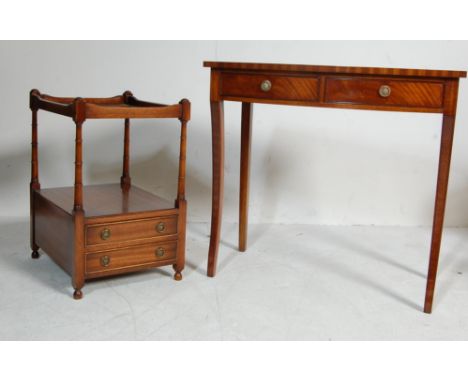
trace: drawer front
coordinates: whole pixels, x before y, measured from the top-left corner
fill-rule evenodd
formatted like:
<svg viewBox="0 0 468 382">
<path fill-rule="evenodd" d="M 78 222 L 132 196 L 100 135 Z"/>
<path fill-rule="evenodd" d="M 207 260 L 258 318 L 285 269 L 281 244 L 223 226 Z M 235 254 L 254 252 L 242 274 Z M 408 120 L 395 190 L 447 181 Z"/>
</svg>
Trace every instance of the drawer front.
<svg viewBox="0 0 468 382">
<path fill-rule="evenodd" d="M 167 262 L 176 261 L 177 247 L 177 241 L 146 245 L 142 245 L 115 250 L 87 254 L 86 259 L 86 275 L 96 275 L 102 273 L 114 273 L 117 271 L 125 272 L 134 270 L 136 268 L 140 268 L 156 266 L 160 263 L 167 264 Z"/>
<path fill-rule="evenodd" d="M 114 243 L 157 237 L 174 234 L 177 234 L 177 216 L 168 216 L 170 217 L 165 217 L 150 219 L 138 220 L 115 223 L 92 225 L 88 225 L 86 229 L 86 244 L 88 245 Z"/>
<path fill-rule="evenodd" d="M 381 105 L 423 108 L 429 108 L 440 109 L 443 105 L 443 91 L 444 85 L 440 82 L 418 81 L 404 81 L 392 79 L 341 78 L 328 78 L 326 81 L 325 98 L 325 102 L 330 103 L 346 103 L 368 105 Z"/>
<path fill-rule="evenodd" d="M 316 101 L 318 98 L 318 79 L 315 77 L 297 77 L 291 76 L 269 75 L 239 74 L 227 73 L 223 73 L 221 77 L 221 96 L 242 97 L 260 99 L 268 99 L 292 101 Z"/>
</svg>

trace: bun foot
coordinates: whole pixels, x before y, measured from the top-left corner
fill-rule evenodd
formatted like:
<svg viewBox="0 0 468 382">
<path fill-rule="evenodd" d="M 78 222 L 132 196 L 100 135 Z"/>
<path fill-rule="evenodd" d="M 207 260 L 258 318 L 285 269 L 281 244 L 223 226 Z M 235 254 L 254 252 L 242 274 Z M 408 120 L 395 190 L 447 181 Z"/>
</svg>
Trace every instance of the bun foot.
<svg viewBox="0 0 468 382">
<path fill-rule="evenodd" d="M 83 295 L 82 291 L 80 290 L 75 290 L 73 294 L 73 298 L 76 300 L 82 299 Z"/>
<path fill-rule="evenodd" d="M 182 276 L 181 272 L 177 272 L 176 270 L 176 273 L 174 275 L 174 280 L 178 281 L 182 280 Z"/>
<path fill-rule="evenodd" d="M 31 258 L 34 259 L 38 259 L 40 256 L 39 252 L 37 250 L 33 250 L 35 251 L 32 251 Z"/>
</svg>

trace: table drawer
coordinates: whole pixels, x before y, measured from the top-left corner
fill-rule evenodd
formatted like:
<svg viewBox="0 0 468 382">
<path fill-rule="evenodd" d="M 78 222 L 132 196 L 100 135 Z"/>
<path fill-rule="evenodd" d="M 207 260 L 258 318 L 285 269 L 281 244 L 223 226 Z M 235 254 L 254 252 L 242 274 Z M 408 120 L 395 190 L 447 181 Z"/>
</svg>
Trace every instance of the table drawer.
<svg viewBox="0 0 468 382">
<path fill-rule="evenodd" d="M 103 273 L 116 273 L 116 271 L 132 271 L 132 268 L 143 268 L 146 266 L 156 266 L 160 263 L 164 265 L 172 261 L 176 262 L 177 248 L 177 241 L 146 245 L 142 245 L 114 250 L 87 254 L 86 261 L 86 274 L 91 276 Z"/>
<path fill-rule="evenodd" d="M 166 217 L 126 221 L 106 224 L 88 225 L 86 229 L 86 244 L 89 245 L 115 243 L 163 236 L 177 233 L 177 216 L 164 216 Z"/>
<path fill-rule="evenodd" d="M 392 79 L 343 78 L 328 78 L 326 81 L 325 94 L 325 102 L 330 103 L 345 103 L 369 105 L 383 105 L 422 108 L 429 108 L 440 109 L 443 105 L 443 91 L 444 86 L 442 82 L 430 81 L 404 81 Z"/>
<path fill-rule="evenodd" d="M 260 99 L 269 99 L 293 101 L 316 101 L 318 98 L 318 78 L 314 77 L 287 76 L 277 75 L 265 75 L 245 74 L 223 73 L 221 76 L 221 95 L 225 96 L 249 98 Z"/>
</svg>

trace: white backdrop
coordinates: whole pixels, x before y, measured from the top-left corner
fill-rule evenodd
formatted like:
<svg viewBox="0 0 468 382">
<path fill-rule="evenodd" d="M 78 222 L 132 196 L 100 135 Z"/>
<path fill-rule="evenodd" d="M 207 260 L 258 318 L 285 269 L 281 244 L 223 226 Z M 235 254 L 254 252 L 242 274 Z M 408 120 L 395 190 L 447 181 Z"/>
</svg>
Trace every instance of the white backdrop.
<svg viewBox="0 0 468 382">
<path fill-rule="evenodd" d="M 0 42 L 0 129 L 0 216 L 27 216 L 30 150 L 30 112 L 28 106 L 28 94 L 31 87 L 52 95 L 105 97 L 120 94 L 128 88 L 139 98 L 166 103 L 176 103 L 183 97 L 192 101 L 192 120 L 189 125 L 187 191 L 190 221 L 209 222 L 211 201 L 211 139 L 209 109 L 209 69 L 201 67 L 204 60 L 221 60 L 311 64 L 397 67 L 468 70 L 468 42 L 318 42 Z M 254 105 L 250 211 L 250 222 L 330 224 L 431 225 L 435 187 L 441 118 L 437 115 Z M 132 125 L 131 172 L 133 183 L 170 199 L 175 198 L 178 151 L 179 124 L 174 121 L 134 121 Z M 64 117 L 39 112 L 39 142 L 40 180 L 43 188 L 73 184 L 73 155 L 74 127 L 72 121 Z M 123 122 L 109 121 L 86 121 L 84 129 L 84 177 L 86 184 L 119 181 L 121 169 Z M 450 226 L 468 226 L 468 152 L 464 149 L 468 142 L 468 80 L 461 80 L 446 222 Z M 237 221 L 240 127 L 240 104 L 227 102 L 225 106 L 226 124 L 226 173 L 224 221 Z"/>
</svg>

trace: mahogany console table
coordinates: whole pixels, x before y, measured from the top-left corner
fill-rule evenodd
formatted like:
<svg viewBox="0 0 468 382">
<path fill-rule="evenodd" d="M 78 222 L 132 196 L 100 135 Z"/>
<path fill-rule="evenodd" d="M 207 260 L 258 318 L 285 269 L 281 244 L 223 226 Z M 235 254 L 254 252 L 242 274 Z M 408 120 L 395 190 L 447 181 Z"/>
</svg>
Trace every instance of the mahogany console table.
<svg viewBox="0 0 468 382">
<path fill-rule="evenodd" d="M 174 279 L 181 281 L 185 260 L 186 215 L 187 203 L 185 197 L 186 128 L 190 115 L 190 102 L 185 99 L 174 105 L 165 105 L 138 100 L 129 90 L 118 96 L 107 98 L 78 98 L 56 97 L 43 94 L 33 89 L 30 93 L 30 107 L 32 111 L 32 155 L 30 193 L 31 215 L 31 240 L 32 258 L 39 258 L 39 248 L 43 250 L 71 276 L 75 299 L 83 298 L 82 289 L 86 280 L 172 264 L 175 272 Z M 130 118 L 175 118 L 181 122 L 180 153 L 177 196 L 173 203 L 132 185 L 130 175 Z M 72 118 L 76 126 L 74 182 L 74 187 L 66 187 L 42 189 L 39 182 L 37 119 L 38 109 L 59 114 Z M 83 123 L 88 119 L 124 119 L 123 170 L 119 184 L 83 186 L 82 177 L 82 137 Z"/>
<path fill-rule="evenodd" d="M 251 153 L 252 103 L 259 103 L 392 111 L 438 113 L 443 114 L 440 153 L 432 234 L 424 309 L 427 314 L 431 312 L 435 285 L 443 224 L 456 112 L 459 79 L 466 76 L 466 72 L 458 71 L 322 66 L 221 62 L 204 62 L 204 66 L 211 68 L 210 96 L 212 127 L 212 150 L 213 162 L 211 234 L 208 261 L 208 276 L 215 276 L 220 237 L 222 215 L 224 172 L 224 124 L 223 101 L 242 101 L 241 134 L 239 236 L 239 251 L 245 251 L 247 247 L 249 180 L 249 165 Z"/>
</svg>

